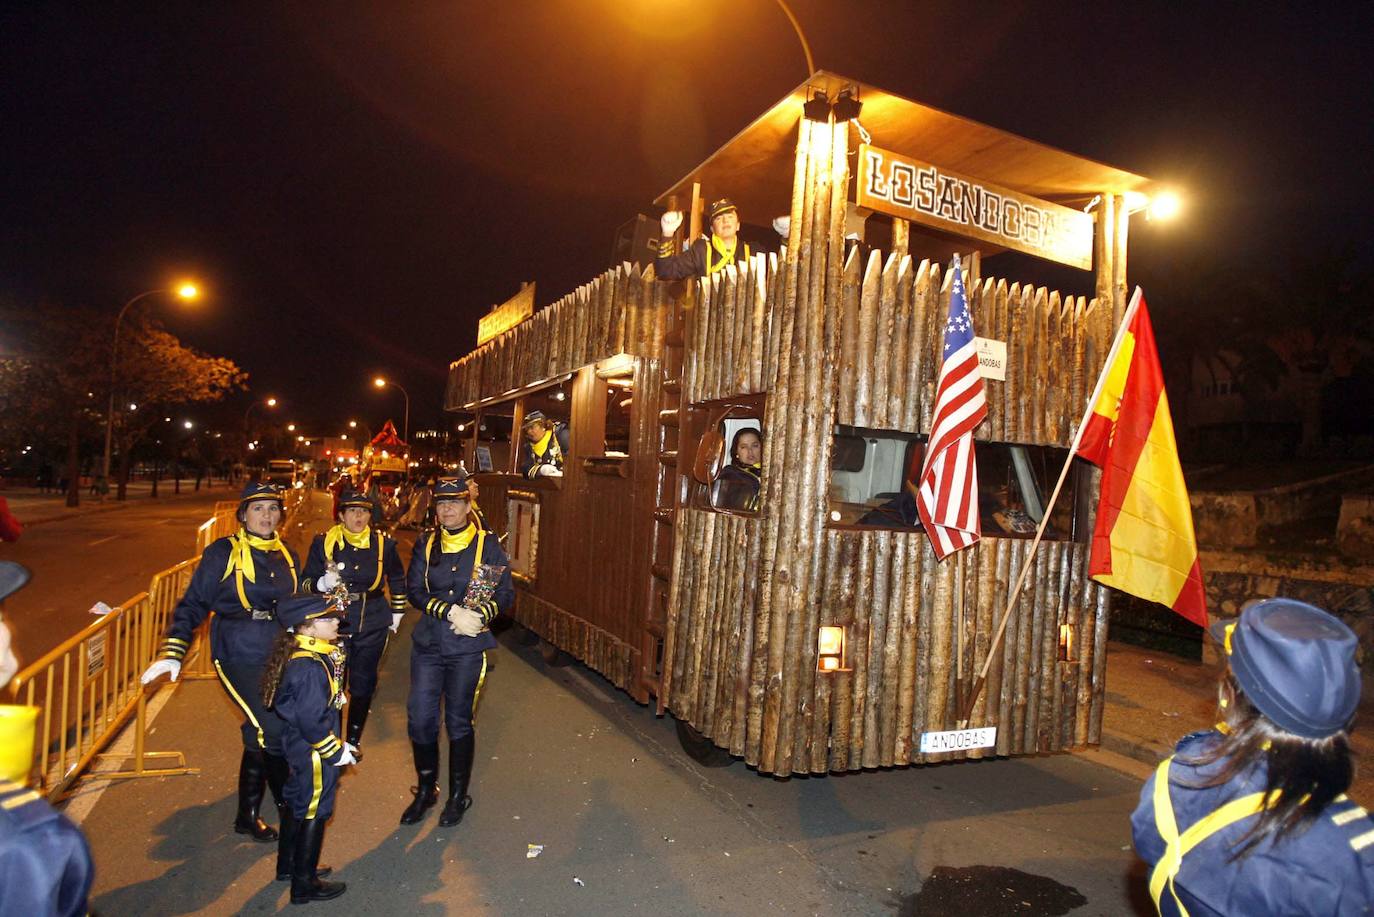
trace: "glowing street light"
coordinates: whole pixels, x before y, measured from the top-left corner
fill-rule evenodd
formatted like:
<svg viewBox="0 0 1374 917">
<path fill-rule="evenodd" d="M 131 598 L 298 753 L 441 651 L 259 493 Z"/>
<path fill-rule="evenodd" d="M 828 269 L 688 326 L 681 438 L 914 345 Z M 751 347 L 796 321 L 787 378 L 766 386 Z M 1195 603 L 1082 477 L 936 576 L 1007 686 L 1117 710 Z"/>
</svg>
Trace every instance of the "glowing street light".
<svg viewBox="0 0 1374 917">
<path fill-rule="evenodd" d="M 296 424 L 292 423 L 288 423 L 287 428 L 288 432 L 295 432 L 296 428 Z"/>
<path fill-rule="evenodd" d="M 128 300 L 123 306 L 117 316 L 114 328 L 110 368 L 110 383 L 107 408 L 105 440 L 102 467 L 102 499 L 108 488 L 112 448 L 113 418 L 117 377 L 119 339 L 123 319 L 133 305 L 145 298 L 166 293 L 173 293 L 185 302 L 191 302 L 199 298 L 200 292 L 194 283 L 185 281 L 174 288 L 159 288 L 143 292 Z"/>
<path fill-rule="evenodd" d="M 374 385 L 378 388 L 384 388 L 389 385 L 399 389 L 403 394 L 405 398 L 405 409 L 403 425 L 403 434 L 402 439 L 409 443 L 408 428 L 409 402 L 408 392 L 400 385 L 394 381 L 385 378 L 381 376 L 376 376 L 373 381 Z"/>
</svg>

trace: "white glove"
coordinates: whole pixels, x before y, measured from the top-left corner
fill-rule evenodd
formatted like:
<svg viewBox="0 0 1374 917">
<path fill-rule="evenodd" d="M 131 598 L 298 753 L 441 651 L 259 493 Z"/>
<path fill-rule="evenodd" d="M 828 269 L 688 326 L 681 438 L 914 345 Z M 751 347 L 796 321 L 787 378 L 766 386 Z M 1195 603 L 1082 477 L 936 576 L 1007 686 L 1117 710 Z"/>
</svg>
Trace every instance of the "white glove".
<svg viewBox="0 0 1374 917">
<path fill-rule="evenodd" d="M 346 743 L 337 761 L 333 762 L 334 766 L 341 767 L 356 764 L 358 759 L 355 754 L 357 748 Z"/>
<path fill-rule="evenodd" d="M 788 237 L 790 230 L 790 215 L 783 215 L 776 218 L 772 221 L 772 227 L 778 235 L 785 239 Z"/>
<path fill-rule="evenodd" d="M 175 682 L 179 676 L 181 665 L 180 661 L 168 658 L 164 658 L 156 661 L 148 667 L 141 677 L 141 683 L 145 685 L 149 684 L 165 674 L 170 675 L 171 681 Z"/>
<path fill-rule="evenodd" d="M 557 466 L 546 463 L 538 466 L 537 475 L 541 477 L 562 477 L 563 473 Z"/>
<path fill-rule="evenodd" d="M 681 225 L 683 221 L 683 213 L 680 211 L 672 210 L 664 213 L 660 218 L 660 222 L 662 237 L 665 240 L 673 235 Z"/>
<path fill-rule="evenodd" d="M 316 586 L 317 592 L 323 593 L 328 591 L 338 585 L 342 581 L 339 575 L 334 569 L 330 568 L 321 576 L 316 581 Z"/>
<path fill-rule="evenodd" d="M 10 632 L 7 626 L 0 620 L 0 688 L 4 687 L 17 672 L 19 668 L 19 662 L 12 649 L 12 641 Z"/>
<path fill-rule="evenodd" d="M 468 637 L 476 637 L 487 627 L 479 613 L 465 607 L 458 607 L 449 612 L 448 617 L 452 631 L 456 634 Z"/>
<path fill-rule="evenodd" d="M 400 612 L 393 612 L 392 619 L 393 617 L 393 622 L 389 629 L 393 634 L 397 632 L 402 620 L 403 620 L 404 614 Z"/>
</svg>

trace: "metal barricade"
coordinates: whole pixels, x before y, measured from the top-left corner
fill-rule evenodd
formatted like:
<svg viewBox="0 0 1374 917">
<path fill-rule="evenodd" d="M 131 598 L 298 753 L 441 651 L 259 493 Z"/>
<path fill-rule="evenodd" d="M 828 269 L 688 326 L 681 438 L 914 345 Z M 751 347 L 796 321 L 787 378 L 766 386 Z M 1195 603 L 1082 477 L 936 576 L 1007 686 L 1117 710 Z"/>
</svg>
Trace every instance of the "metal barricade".
<svg viewBox="0 0 1374 917">
<path fill-rule="evenodd" d="M 182 752 L 145 750 L 147 695 L 140 676 L 155 659 L 175 605 L 188 586 L 206 546 L 237 530 L 237 501 L 219 501 L 212 516 L 197 531 L 196 556 L 151 576 L 148 590 L 129 599 L 20 671 L 7 689 L 14 703 L 39 707 L 37 740 L 34 745 L 33 784 L 56 802 L 97 758 L 106 757 L 132 762 L 128 768 L 89 774 L 102 779 L 197 774 L 200 769 L 187 766 Z M 183 661 L 181 679 L 215 678 L 210 659 L 207 619 Z M 105 751 L 132 717 L 135 721 L 132 753 L 111 753 Z M 286 517 L 304 507 L 310 488 L 289 490 L 283 501 Z M 149 766 L 148 761 L 172 763 Z"/>
</svg>

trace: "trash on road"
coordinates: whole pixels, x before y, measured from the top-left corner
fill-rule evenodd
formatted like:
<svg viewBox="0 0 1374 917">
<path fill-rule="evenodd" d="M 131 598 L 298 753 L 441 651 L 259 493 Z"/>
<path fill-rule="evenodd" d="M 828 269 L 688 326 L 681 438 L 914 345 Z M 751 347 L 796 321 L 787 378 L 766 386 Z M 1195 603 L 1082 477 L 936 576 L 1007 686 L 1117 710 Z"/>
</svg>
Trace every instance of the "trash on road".
<svg viewBox="0 0 1374 917">
<path fill-rule="evenodd" d="M 533 859 L 538 857 L 544 850 L 544 845 L 527 844 L 527 859 Z"/>
<path fill-rule="evenodd" d="M 573 881 L 576 885 L 584 887 L 586 883 L 578 877 L 574 875 Z"/>
<path fill-rule="evenodd" d="M 89 613 L 96 616 L 103 616 L 110 613 L 113 609 L 107 604 L 102 601 L 98 601 L 89 609 Z"/>
</svg>

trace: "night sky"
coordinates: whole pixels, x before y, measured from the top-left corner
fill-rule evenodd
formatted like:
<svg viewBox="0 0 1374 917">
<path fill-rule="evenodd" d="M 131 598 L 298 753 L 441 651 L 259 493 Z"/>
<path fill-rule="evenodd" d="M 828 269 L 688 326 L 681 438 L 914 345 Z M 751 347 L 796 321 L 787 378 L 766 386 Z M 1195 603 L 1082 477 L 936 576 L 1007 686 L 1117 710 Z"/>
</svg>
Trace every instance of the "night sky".
<svg viewBox="0 0 1374 917">
<path fill-rule="evenodd" d="M 194 313 L 161 304 L 156 312 L 174 334 L 247 368 L 255 395 L 277 394 L 291 417 L 327 434 L 351 417 L 400 420 L 401 396 L 369 386 L 377 371 L 393 376 L 411 392 L 413 429 L 437 422 L 447 363 L 472 348 L 478 316 L 534 279 L 542 306 L 605 269 L 615 229 L 697 163 L 806 77 L 800 44 L 772 0 L 504 0 L 496 3 L 6 3 L 0 13 L 0 298 L 19 303 L 61 302 L 116 310 L 127 297 L 185 274 L 201 278 L 210 296 Z M 845 3 L 793 0 L 819 67 L 1177 186 L 1189 209 L 1175 225 L 1133 223 L 1131 281 L 1178 288 L 1180 264 L 1216 263 L 1256 275 L 1274 271 L 1299 251 L 1349 245 L 1369 261 L 1374 102 L 1369 68 L 1374 22 L 1367 4 L 1324 4 L 1272 14 L 1269 4 L 1179 3 L 1089 4 Z M 1065 292 L 1091 292 L 1091 274 L 1070 272 Z"/>
</svg>

